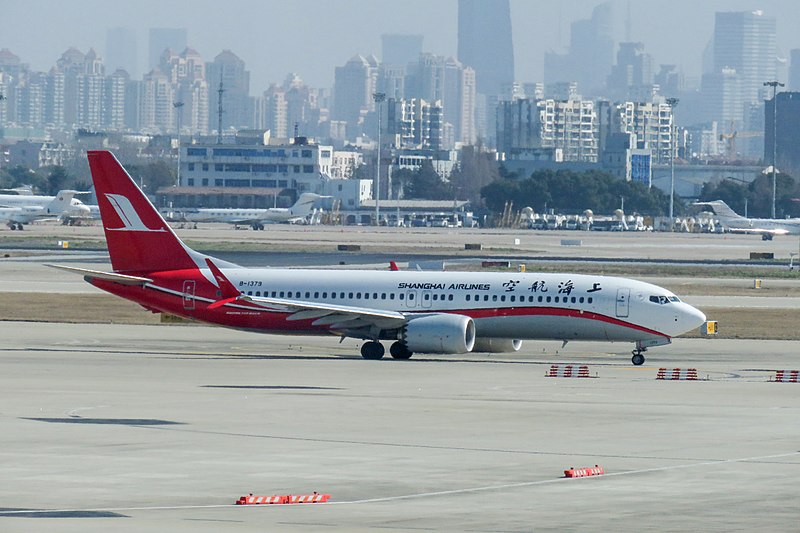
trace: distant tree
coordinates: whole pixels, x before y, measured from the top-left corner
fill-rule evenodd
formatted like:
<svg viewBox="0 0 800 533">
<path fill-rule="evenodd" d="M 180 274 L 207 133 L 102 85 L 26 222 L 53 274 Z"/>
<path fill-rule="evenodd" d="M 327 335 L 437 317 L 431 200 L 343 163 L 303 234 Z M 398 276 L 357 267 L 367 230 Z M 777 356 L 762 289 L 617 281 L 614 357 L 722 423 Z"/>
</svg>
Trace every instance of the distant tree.
<svg viewBox="0 0 800 533">
<path fill-rule="evenodd" d="M 435 171 L 431 162 L 426 160 L 416 172 L 412 176 L 406 187 L 404 196 L 407 198 L 437 200 L 452 199 L 453 195 L 452 190 L 448 183 L 444 182 L 439 174 Z"/>
<path fill-rule="evenodd" d="M 520 180 L 500 179 L 484 187 L 481 192 L 487 206 L 494 211 L 500 212 L 507 201 L 513 201 L 516 209 L 529 206 L 539 213 L 550 207 L 562 213 L 579 213 L 587 209 L 600 213 L 609 213 L 620 207 L 621 198 L 625 198 L 625 211 L 657 215 L 664 214 L 668 209 L 668 197 L 659 190 L 647 187 L 640 183 L 623 181 L 609 174 L 597 171 L 577 172 L 566 170 L 541 170 L 533 173 L 530 178 Z M 679 213 L 683 208 L 683 203 L 675 202 Z"/>
<path fill-rule="evenodd" d="M 462 199 L 467 199 L 476 204 L 480 201 L 482 187 L 500 178 L 500 170 L 491 153 L 484 151 L 481 146 L 469 146 L 462 147 L 458 165 L 451 174 L 450 183 L 457 196 Z"/>
<path fill-rule="evenodd" d="M 174 170 L 165 160 L 158 160 L 142 165 L 133 165 L 128 167 L 128 171 L 132 178 L 140 185 L 144 185 L 145 192 L 148 194 L 155 194 L 159 188 L 171 186 L 175 184 L 176 175 Z"/>
<path fill-rule="evenodd" d="M 722 200 L 738 213 L 744 216 L 747 201 L 747 216 L 765 218 L 771 217 L 773 188 L 771 175 L 759 173 L 752 182 L 745 184 L 726 179 L 709 182 L 704 185 L 700 195 L 700 201 Z M 776 177 L 776 217 L 781 218 L 790 216 L 795 217 L 800 216 L 800 184 L 788 174 L 779 173 Z"/>
<path fill-rule="evenodd" d="M 47 188 L 46 193 L 50 195 L 55 195 L 61 190 L 66 188 L 68 183 L 71 179 L 66 170 L 63 166 L 52 166 L 50 169 L 46 179 Z"/>
</svg>

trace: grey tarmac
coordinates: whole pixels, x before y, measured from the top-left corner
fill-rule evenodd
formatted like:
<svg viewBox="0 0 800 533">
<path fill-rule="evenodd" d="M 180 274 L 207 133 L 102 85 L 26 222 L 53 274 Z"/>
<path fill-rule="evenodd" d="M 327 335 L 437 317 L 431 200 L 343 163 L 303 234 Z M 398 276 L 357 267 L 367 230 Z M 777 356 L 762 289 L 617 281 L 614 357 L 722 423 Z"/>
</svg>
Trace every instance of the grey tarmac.
<svg viewBox="0 0 800 533">
<path fill-rule="evenodd" d="M 631 367 L 627 344 L 526 343 L 518 355 L 421 356 L 410 361 L 363 361 L 357 354 L 357 343 L 324 337 L 267 336 L 208 327 L 37 324 L 0 321 L 0 414 L 3 429 L 0 433 L 0 531 L 399 531 L 789 531 L 797 528 L 798 477 L 800 473 L 800 384 L 769 383 L 773 370 L 800 368 L 800 342 L 676 338 L 673 345 L 651 350 L 645 367 Z M 316 491 L 333 495 L 330 504 L 245 507 L 232 505 L 240 495 L 306 493 Z M 593 379 L 544 378 L 550 363 L 588 364 Z M 656 381 L 658 367 L 697 367 L 701 382 Z M 597 478 L 563 479 L 564 468 L 602 465 L 608 474 Z"/>
</svg>

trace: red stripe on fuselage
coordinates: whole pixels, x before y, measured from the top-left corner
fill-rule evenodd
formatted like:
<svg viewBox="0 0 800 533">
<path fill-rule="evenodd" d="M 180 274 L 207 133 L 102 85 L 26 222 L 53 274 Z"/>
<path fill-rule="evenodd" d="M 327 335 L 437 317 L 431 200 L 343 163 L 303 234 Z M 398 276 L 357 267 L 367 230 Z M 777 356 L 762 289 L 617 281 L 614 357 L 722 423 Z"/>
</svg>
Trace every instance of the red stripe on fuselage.
<svg viewBox="0 0 800 533">
<path fill-rule="evenodd" d="M 245 301 L 236 302 L 236 308 L 229 305 L 209 310 L 208 305 L 218 299 L 215 286 L 213 294 L 209 294 L 208 287 L 213 287 L 198 280 L 196 296 L 211 299 L 209 302 L 195 300 L 193 310 L 184 309 L 184 298 L 162 291 L 135 286 L 124 286 L 108 281 L 95 279 L 91 282 L 100 289 L 136 302 L 149 309 L 156 309 L 163 312 L 223 326 L 240 329 L 260 330 L 266 333 L 294 333 L 303 332 L 320 334 L 329 332 L 329 325 L 316 326 L 312 324 L 314 319 L 290 321 L 286 320 L 293 312 L 271 310 Z M 486 318 L 539 316 L 556 317 L 567 317 L 597 321 L 655 336 L 670 338 L 669 335 L 617 318 L 580 309 L 551 307 L 526 307 L 451 309 L 444 310 L 426 309 L 400 310 L 412 314 L 446 313 L 463 315 L 478 320 Z M 175 283 L 170 283 L 164 288 L 181 293 L 183 287 L 178 281 L 187 277 L 181 275 L 171 277 Z"/>
</svg>

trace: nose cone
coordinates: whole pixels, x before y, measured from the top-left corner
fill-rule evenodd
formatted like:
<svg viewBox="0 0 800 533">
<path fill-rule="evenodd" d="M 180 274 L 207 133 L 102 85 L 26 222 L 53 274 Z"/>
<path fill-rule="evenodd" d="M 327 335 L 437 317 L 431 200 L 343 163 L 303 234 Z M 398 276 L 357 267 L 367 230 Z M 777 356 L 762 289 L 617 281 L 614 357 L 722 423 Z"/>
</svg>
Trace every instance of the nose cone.
<svg viewBox="0 0 800 533">
<path fill-rule="evenodd" d="M 700 327 L 705 323 L 707 319 L 705 314 L 698 309 L 686 303 L 682 303 L 678 316 L 677 325 L 681 331 L 675 335 L 679 335 Z"/>
</svg>

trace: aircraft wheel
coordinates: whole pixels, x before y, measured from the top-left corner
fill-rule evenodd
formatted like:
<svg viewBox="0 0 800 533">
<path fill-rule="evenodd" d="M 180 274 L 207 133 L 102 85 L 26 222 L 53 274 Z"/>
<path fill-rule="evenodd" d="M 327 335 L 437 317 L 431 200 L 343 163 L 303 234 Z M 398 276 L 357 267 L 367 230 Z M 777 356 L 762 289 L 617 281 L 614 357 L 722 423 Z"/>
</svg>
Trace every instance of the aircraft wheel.
<svg viewBox="0 0 800 533">
<path fill-rule="evenodd" d="M 23 224 L 20 222 L 21 223 L 17 223 L 17 230 L 22 231 L 23 229 Z"/>
<path fill-rule="evenodd" d="M 382 344 L 378 342 L 374 341 L 370 341 L 363 344 L 361 348 L 361 354 L 364 359 L 373 360 L 377 360 L 382 358 L 385 354 L 385 350 Z"/>
<path fill-rule="evenodd" d="M 634 366 L 640 366 L 645 362 L 645 358 L 644 356 L 641 352 L 635 351 L 634 350 L 633 355 L 633 356 L 631 360 Z"/>
<path fill-rule="evenodd" d="M 258 230 L 264 230 L 264 226 L 263 224 L 259 224 L 258 226 Z"/>
<path fill-rule="evenodd" d="M 413 353 L 407 347 L 404 342 L 399 341 L 395 341 L 390 347 L 390 355 L 395 359 L 401 360 L 405 360 L 410 359 Z"/>
</svg>

